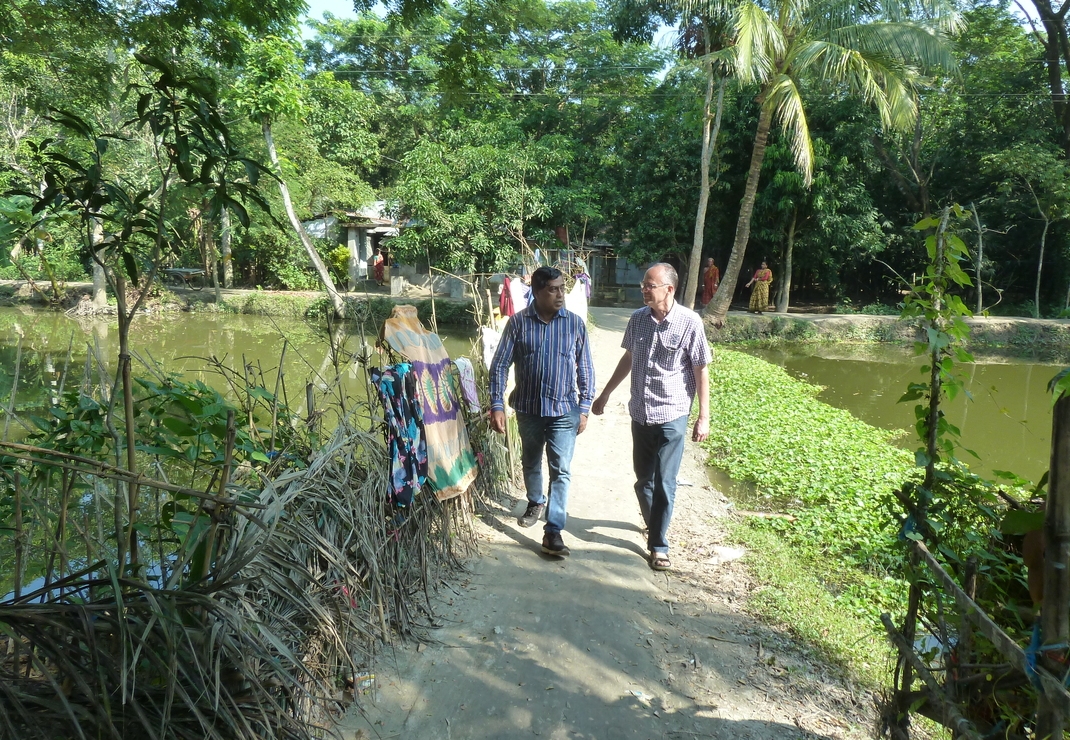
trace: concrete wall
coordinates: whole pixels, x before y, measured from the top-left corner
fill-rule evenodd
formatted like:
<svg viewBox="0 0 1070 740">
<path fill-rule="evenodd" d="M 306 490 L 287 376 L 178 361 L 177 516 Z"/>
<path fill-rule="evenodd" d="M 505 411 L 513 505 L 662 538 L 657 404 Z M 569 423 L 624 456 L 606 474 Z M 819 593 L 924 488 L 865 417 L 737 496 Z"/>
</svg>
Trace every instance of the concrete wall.
<svg viewBox="0 0 1070 740">
<path fill-rule="evenodd" d="M 403 293 L 409 286 L 429 290 L 435 295 L 442 295 L 457 299 L 468 297 L 469 293 L 468 287 L 465 281 L 452 276 L 439 273 L 432 275 L 417 273 L 414 266 L 402 265 L 394 270 L 394 276 L 391 281 L 391 295 L 397 295 Z"/>
</svg>

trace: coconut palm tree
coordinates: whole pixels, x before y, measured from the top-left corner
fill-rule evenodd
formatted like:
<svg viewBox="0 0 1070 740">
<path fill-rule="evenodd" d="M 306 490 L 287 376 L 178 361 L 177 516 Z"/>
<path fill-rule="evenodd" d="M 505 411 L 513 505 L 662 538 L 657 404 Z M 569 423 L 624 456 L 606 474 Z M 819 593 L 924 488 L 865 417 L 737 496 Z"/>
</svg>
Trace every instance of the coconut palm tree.
<svg viewBox="0 0 1070 740">
<path fill-rule="evenodd" d="M 732 3 L 736 43 L 718 54 L 732 66 L 737 81 L 758 86 L 759 119 L 731 254 L 722 276 L 720 288 L 704 313 L 720 326 L 730 305 L 746 251 L 761 168 L 769 133 L 775 122 L 789 137 L 795 163 L 808 186 L 812 175 L 812 146 L 807 122 L 803 92 L 809 85 L 854 93 L 876 106 L 885 128 L 902 129 L 912 126 L 916 116 L 914 85 L 922 72 L 935 68 L 952 69 L 954 62 L 946 38 L 960 23 L 952 3 L 941 0 L 870 2 L 851 0 L 689 0 L 696 5 L 707 3 Z"/>
</svg>

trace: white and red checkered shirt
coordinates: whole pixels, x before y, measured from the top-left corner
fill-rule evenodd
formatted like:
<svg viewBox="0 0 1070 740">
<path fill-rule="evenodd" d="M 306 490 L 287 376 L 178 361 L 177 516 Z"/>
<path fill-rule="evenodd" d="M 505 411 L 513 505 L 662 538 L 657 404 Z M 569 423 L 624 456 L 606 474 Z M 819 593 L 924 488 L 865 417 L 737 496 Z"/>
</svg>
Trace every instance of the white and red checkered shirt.
<svg viewBox="0 0 1070 740">
<path fill-rule="evenodd" d="M 632 314 L 624 334 L 622 347 L 632 353 L 629 412 L 633 420 L 643 425 L 652 425 L 670 422 L 690 412 L 697 386 L 694 368 L 707 366 L 712 358 L 702 321 L 698 314 L 674 302 L 665 318 L 659 322 L 653 316 L 650 308 L 645 306 Z"/>
</svg>

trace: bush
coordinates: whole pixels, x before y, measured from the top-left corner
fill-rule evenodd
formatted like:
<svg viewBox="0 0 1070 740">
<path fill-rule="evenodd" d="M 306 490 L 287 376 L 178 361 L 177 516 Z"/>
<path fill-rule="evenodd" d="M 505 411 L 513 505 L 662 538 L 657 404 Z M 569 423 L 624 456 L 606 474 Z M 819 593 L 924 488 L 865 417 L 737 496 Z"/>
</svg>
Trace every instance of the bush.
<svg viewBox="0 0 1070 740">
<path fill-rule="evenodd" d="M 18 269 L 19 267 L 34 280 L 48 281 L 50 271 L 54 278 L 60 281 L 85 281 L 89 279 L 87 268 L 80 260 L 80 249 L 76 243 L 55 243 L 46 245 L 40 254 L 23 254 L 18 260 L 18 266 L 9 264 L 0 268 L 0 279 L 23 280 L 23 273 Z"/>
<path fill-rule="evenodd" d="M 862 307 L 857 313 L 865 315 L 890 315 L 899 316 L 901 312 L 901 306 L 893 306 L 877 302 L 878 303 L 872 303 Z"/>
<path fill-rule="evenodd" d="M 333 279 L 339 287 L 348 285 L 349 277 L 349 249 L 343 245 L 338 245 L 334 249 L 326 250 L 321 250 L 321 253 L 326 252 L 324 260 Z"/>
</svg>

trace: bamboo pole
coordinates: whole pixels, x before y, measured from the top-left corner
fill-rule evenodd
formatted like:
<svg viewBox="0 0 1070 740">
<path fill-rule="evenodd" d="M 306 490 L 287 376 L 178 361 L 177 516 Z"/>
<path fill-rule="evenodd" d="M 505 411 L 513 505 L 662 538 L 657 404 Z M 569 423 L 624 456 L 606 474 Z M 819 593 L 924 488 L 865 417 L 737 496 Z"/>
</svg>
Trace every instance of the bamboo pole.
<svg viewBox="0 0 1070 740">
<path fill-rule="evenodd" d="M 1023 649 L 994 622 L 963 590 L 936 560 L 922 542 L 911 541 L 912 550 L 927 566 L 935 578 L 945 590 L 953 596 L 960 612 L 970 619 L 978 629 L 1009 662 L 1020 672 L 1028 676 L 1032 672 Z M 1061 681 L 1039 665 L 1036 670 L 1043 694 L 1054 704 L 1058 705 L 1065 714 L 1070 710 L 1070 694 L 1063 686 Z"/>
<path fill-rule="evenodd" d="M 961 715 L 956 706 L 944 696 L 940 684 L 925 665 L 915 653 L 911 645 L 906 639 L 895 627 L 889 614 L 885 613 L 881 615 L 881 620 L 889 637 L 898 649 L 900 653 L 912 666 L 919 677 L 923 680 L 930 692 L 929 699 L 940 704 L 942 710 L 943 724 L 957 733 L 957 737 L 963 737 L 972 740 L 982 740 L 981 736 L 973 725 Z"/>
<path fill-rule="evenodd" d="M 1053 423 L 1049 485 L 1044 522 L 1044 596 L 1040 615 L 1042 645 L 1066 645 L 1070 636 L 1070 548 L 1070 398 L 1064 396 L 1057 401 L 1053 409 Z M 1036 736 L 1039 740 L 1062 737 L 1066 719 L 1066 708 L 1052 701 L 1045 695 L 1041 695 L 1038 707 Z"/>
</svg>

